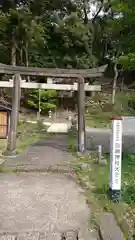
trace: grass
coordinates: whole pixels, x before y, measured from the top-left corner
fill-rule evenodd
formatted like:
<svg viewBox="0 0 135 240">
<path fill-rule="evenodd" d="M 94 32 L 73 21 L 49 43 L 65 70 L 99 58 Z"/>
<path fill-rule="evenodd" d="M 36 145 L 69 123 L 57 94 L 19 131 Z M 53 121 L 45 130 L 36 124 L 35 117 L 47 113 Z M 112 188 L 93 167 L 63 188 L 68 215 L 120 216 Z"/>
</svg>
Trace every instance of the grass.
<svg viewBox="0 0 135 240">
<path fill-rule="evenodd" d="M 91 187 L 87 188 L 87 194 L 91 196 L 91 194 L 93 195 L 96 200 L 96 203 L 94 199 L 94 204 L 98 205 L 99 210 L 101 209 L 103 210 L 110 211 L 112 207 L 112 205 L 116 205 L 117 204 L 113 204 L 112 201 L 109 200 L 107 192 L 108 192 L 109 184 L 109 163 L 105 166 L 100 166 L 97 162 L 96 163 L 97 159 L 96 153 L 90 153 L 89 156 L 83 158 L 83 157 L 77 159 L 78 164 L 82 166 L 86 163 L 87 167 L 88 168 L 84 169 L 82 167 L 80 171 L 78 168 L 76 170 L 79 181 L 81 182 L 81 181 L 90 186 Z M 87 180 L 87 183 L 83 181 Z M 88 201 L 91 201 L 91 199 L 88 199 Z"/>
<path fill-rule="evenodd" d="M 41 125 L 41 123 L 33 124 L 25 122 L 19 122 L 18 126 L 17 137 L 16 143 L 17 153 L 21 153 L 22 152 L 29 146 L 35 143 L 39 140 L 46 136 L 47 134 L 49 137 L 49 133 L 48 135 L 45 130 L 43 132 L 43 129 Z M 0 142 L 0 151 L 1 153 L 5 151 L 7 146 L 7 139 L 1 139 Z"/>
<path fill-rule="evenodd" d="M 109 199 L 108 194 L 109 185 L 110 169 L 109 155 L 104 156 L 107 161 L 107 164 L 103 166 L 97 163 L 98 156 L 96 152 L 90 152 L 87 156 L 77 157 L 76 155 L 76 160 L 74 166 L 76 173 L 78 182 L 85 190 L 86 199 L 91 208 L 94 222 L 96 218 L 98 213 L 104 211 L 108 212 L 112 212 L 115 216 L 118 223 L 121 226 L 125 233 L 126 239 L 132 239 L 133 232 L 135 220 L 135 154 L 129 154 L 123 153 L 122 160 L 122 195 L 120 203 L 114 203 Z M 75 146 L 76 140 L 74 135 L 70 134 L 69 138 L 70 148 L 75 156 Z M 126 218 L 126 228 L 123 223 Z M 127 237 L 127 235 L 130 236 L 131 237 Z"/>
<path fill-rule="evenodd" d="M 106 166 L 100 166 L 97 162 L 97 158 L 96 153 L 90 153 L 89 156 L 85 157 L 81 157 L 77 158 L 76 165 L 76 173 L 78 182 L 85 190 L 85 194 L 88 205 L 89 204 L 92 211 L 92 217 L 94 220 L 95 224 L 97 220 L 96 220 L 99 213 L 102 212 L 112 212 L 115 216 L 118 223 L 120 225 L 123 219 L 123 216 L 127 213 L 128 209 L 128 205 L 123 202 L 125 201 L 120 201 L 118 204 L 114 203 L 110 200 L 108 196 L 109 182 L 109 164 L 108 162 Z"/>
<path fill-rule="evenodd" d="M 112 105 L 111 102 L 111 98 L 109 95 L 103 96 L 100 94 L 96 94 L 96 96 L 90 99 L 89 103 L 87 105 L 87 112 L 85 115 L 86 124 L 88 127 L 97 128 L 110 128 L 111 124 L 110 117 L 117 115 L 124 116 L 128 116 L 135 115 L 135 111 L 132 109 L 128 107 L 128 104 L 129 94 L 119 92 L 119 93 L 116 94 L 116 98 L 115 105 Z"/>
<path fill-rule="evenodd" d="M 86 125 L 87 127 L 96 128 L 109 128 L 111 124 L 109 121 L 109 119 L 112 114 L 108 112 L 107 114 L 104 113 L 100 111 L 94 111 L 93 113 L 92 109 L 88 114 L 85 115 Z"/>
<path fill-rule="evenodd" d="M 78 181 L 84 186 L 85 186 L 87 202 L 92 206 L 93 213 L 94 217 L 100 211 L 113 212 L 119 225 L 125 218 L 128 225 L 128 234 L 127 229 L 123 229 L 129 236 L 133 234 L 134 225 L 135 217 L 135 173 L 134 175 L 135 169 L 135 155 L 131 154 L 127 155 L 128 154 L 123 154 L 122 165 L 122 195 L 120 203 L 114 203 L 110 200 L 108 196 L 109 182 L 109 175 L 110 167 L 109 158 L 107 157 L 107 166 L 101 166 L 95 162 L 97 157 L 95 153 L 91 153 L 87 158 L 81 158 L 77 159 L 78 165 L 87 164 L 87 169 L 79 168 L 77 167 L 76 169 Z M 126 239 L 131 239 L 130 237 Z"/>
<path fill-rule="evenodd" d="M 73 155 L 76 155 L 76 133 L 73 133 L 71 130 L 68 134 L 69 150 L 72 152 Z"/>
<path fill-rule="evenodd" d="M 42 131 L 42 129 L 41 125 L 37 123 L 38 124 L 33 124 L 24 122 L 20 122 L 22 123 L 19 123 L 18 128 L 17 138 L 16 147 L 17 145 L 17 150 L 19 153 L 23 151 L 29 146 L 35 143 L 39 140 L 45 136 L 45 131 Z"/>
</svg>

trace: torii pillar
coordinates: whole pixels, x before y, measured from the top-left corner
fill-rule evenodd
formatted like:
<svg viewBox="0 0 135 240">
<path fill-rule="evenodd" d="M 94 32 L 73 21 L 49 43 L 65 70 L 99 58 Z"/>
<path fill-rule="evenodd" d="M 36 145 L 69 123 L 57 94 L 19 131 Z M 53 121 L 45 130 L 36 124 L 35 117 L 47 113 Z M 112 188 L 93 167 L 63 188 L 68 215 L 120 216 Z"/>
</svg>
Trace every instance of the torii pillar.
<svg viewBox="0 0 135 240">
<path fill-rule="evenodd" d="M 19 116 L 20 98 L 21 93 L 20 88 L 20 81 L 21 79 L 20 74 L 15 74 L 13 81 L 12 98 L 12 110 L 11 114 L 10 127 L 8 135 L 8 140 L 7 149 L 3 154 L 8 156 L 12 156 L 16 155 L 16 143 L 17 127 Z"/>
<path fill-rule="evenodd" d="M 85 91 L 84 87 L 85 83 L 84 84 L 84 79 L 83 77 L 79 77 L 78 82 L 78 153 L 79 153 L 83 154 L 86 150 L 86 141 L 85 124 Z"/>
</svg>

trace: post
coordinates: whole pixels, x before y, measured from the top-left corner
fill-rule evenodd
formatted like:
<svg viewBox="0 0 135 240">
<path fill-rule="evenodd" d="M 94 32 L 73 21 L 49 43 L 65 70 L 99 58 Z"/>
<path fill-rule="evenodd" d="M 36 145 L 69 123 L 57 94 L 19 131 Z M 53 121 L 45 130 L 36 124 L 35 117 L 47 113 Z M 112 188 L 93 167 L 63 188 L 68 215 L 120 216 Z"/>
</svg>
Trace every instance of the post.
<svg viewBox="0 0 135 240">
<path fill-rule="evenodd" d="M 20 74 L 16 74 L 13 81 L 12 98 L 12 110 L 11 114 L 10 127 L 8 136 L 8 140 L 7 149 L 5 153 L 5 155 L 11 155 L 11 156 L 16 154 L 16 142 L 17 128 L 19 112 L 20 100 Z"/>
<path fill-rule="evenodd" d="M 116 118 L 112 118 L 112 134 L 110 144 L 110 193 L 112 201 L 117 202 L 119 202 L 121 194 L 121 165 L 122 147 L 122 118 L 120 117 L 114 117 Z"/>
<path fill-rule="evenodd" d="M 80 153 L 84 153 L 86 149 L 85 136 L 85 99 L 84 82 L 84 78 L 80 77 L 78 80 L 78 152 Z"/>
<path fill-rule="evenodd" d="M 102 145 L 98 145 L 98 163 L 101 163 L 102 161 Z"/>
</svg>

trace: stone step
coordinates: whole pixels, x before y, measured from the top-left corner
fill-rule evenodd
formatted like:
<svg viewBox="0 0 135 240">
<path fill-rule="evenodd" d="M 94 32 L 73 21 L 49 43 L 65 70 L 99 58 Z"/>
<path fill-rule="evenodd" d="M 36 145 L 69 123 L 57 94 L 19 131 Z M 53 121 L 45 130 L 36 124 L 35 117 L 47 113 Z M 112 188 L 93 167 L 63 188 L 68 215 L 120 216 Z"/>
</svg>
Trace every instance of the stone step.
<svg viewBox="0 0 135 240">
<path fill-rule="evenodd" d="M 114 215 L 111 213 L 104 212 L 106 213 L 102 213 L 98 215 L 98 221 L 99 233 L 100 239 L 105 240 L 125 240 L 124 235 L 115 219 Z"/>
</svg>

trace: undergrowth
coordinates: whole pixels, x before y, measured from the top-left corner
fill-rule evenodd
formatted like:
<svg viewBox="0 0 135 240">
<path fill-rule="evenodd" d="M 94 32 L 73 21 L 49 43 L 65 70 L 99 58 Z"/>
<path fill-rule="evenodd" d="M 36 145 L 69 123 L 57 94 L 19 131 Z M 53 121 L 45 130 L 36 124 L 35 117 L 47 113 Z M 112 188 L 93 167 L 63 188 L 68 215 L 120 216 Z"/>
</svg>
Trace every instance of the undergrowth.
<svg viewBox="0 0 135 240">
<path fill-rule="evenodd" d="M 18 125 L 17 133 L 16 144 L 16 149 L 18 154 L 25 150 L 28 147 L 33 144 L 37 142 L 41 139 L 47 135 L 49 136 L 49 133 L 48 135 L 45 128 L 42 124 L 42 122 L 37 122 L 37 124 L 28 123 L 24 121 L 25 122 L 19 122 Z M 7 139 L 1 139 L 0 142 L 0 152 L 2 153 L 6 150 L 7 146 Z"/>
<path fill-rule="evenodd" d="M 111 100 L 111 95 L 106 94 L 98 93 L 93 97 L 89 98 L 87 101 L 87 110 L 85 116 L 86 121 L 86 125 L 89 127 L 100 128 L 110 128 L 111 124 L 110 118 L 113 116 L 117 115 L 124 116 L 130 116 L 135 115 L 135 104 L 133 105 L 135 97 L 133 99 L 133 94 L 129 93 L 121 92 L 117 92 L 116 94 L 115 103 L 116 104 L 112 105 Z M 131 98 L 132 100 L 132 105 L 131 102 Z"/>
</svg>

